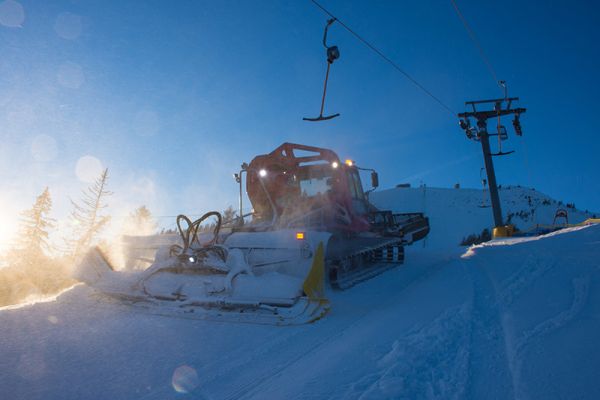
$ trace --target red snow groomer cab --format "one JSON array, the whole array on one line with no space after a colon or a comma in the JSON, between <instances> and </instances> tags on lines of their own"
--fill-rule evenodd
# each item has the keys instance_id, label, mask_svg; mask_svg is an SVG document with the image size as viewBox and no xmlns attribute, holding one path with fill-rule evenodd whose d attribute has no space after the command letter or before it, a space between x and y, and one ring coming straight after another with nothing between
<instances>
[{"instance_id":1,"label":"red snow groomer cab","mask_svg":"<svg viewBox=\"0 0 600 400\"><path fill-rule=\"evenodd\" d=\"M254 231L288 229L302 230L301 235L309 235L311 231L329 232L331 236L326 246L326 263L331 285L340 288L350 286L357 281L366 279L404 260L404 246L424 238L429 232L428 219L421 213L394 213L388 210L379 210L370 203L366 194L378 187L378 174L373 170L358 167L352 160L341 160L336 153L328 149L290 143L284 143L269 154L256 156L249 165L243 164L243 170L247 173L246 190L253 207L253 220L236 231ZM361 184L360 169L371 172L372 189L365 193Z\"/></svg>"}]
</instances>

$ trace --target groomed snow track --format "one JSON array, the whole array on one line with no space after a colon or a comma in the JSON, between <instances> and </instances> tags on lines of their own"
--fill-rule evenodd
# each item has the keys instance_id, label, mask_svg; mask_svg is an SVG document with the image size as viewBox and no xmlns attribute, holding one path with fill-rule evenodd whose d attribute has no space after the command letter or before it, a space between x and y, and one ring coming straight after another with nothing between
<instances>
[{"instance_id":1,"label":"groomed snow track","mask_svg":"<svg viewBox=\"0 0 600 400\"><path fill-rule=\"evenodd\" d=\"M58 301L0 312L0 383L0 392L19 399L48 398L74 399L119 398L161 399L174 397L208 399L398 399L561 398L600 399L600 384L596 376L600 366L597 342L600 330L600 262L600 225L567 230L535 239L514 239L478 246L467 252L426 253L412 248L405 266L385 273L347 291L331 292L331 310L327 318L308 325L280 327L170 318L139 313L131 308L90 301L90 289L81 285L62 295Z\"/></svg>"}]
</instances>

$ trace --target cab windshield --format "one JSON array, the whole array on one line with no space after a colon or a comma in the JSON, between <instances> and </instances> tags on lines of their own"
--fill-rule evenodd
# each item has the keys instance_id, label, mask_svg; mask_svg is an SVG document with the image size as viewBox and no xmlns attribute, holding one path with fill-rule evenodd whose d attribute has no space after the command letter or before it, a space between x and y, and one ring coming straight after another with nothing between
<instances>
[{"instance_id":1,"label":"cab windshield","mask_svg":"<svg viewBox=\"0 0 600 400\"><path fill-rule=\"evenodd\" d=\"M365 214L367 211L365 197L361 182L360 177L357 170L353 169L348 169L347 173L349 189L352 200L353 207L355 211L360 214Z\"/></svg>"},{"instance_id":2,"label":"cab windshield","mask_svg":"<svg viewBox=\"0 0 600 400\"><path fill-rule=\"evenodd\" d=\"M317 168L313 167L303 169L299 174L299 182L301 195L305 197L311 197L319 195L324 195L332 191L332 187L333 179L331 173L331 168L328 166L324 168Z\"/></svg>"}]
</instances>

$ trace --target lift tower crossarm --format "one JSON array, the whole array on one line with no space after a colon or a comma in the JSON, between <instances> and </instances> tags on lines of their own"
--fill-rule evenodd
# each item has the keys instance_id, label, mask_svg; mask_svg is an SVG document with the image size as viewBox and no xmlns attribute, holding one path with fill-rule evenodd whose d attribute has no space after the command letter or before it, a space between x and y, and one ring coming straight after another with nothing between
<instances>
[{"instance_id":1,"label":"lift tower crossarm","mask_svg":"<svg viewBox=\"0 0 600 400\"><path fill-rule=\"evenodd\" d=\"M508 107L506 108L510 108L510 104L514 101L518 101L520 99L517 97L513 97L509 98L505 98L495 99L484 100L470 101L464 103L467 105L471 105L487 103L495 103L507 101L508 103Z\"/></svg>"},{"instance_id":2,"label":"lift tower crossarm","mask_svg":"<svg viewBox=\"0 0 600 400\"><path fill-rule=\"evenodd\" d=\"M460 113L458 115L459 118L466 118L473 117L478 121L483 119L484 121L490 118L494 118L499 116L503 116L513 114L522 114L526 112L526 108L517 108L513 109L506 109L495 111L497 110L481 111L476 111Z\"/></svg>"}]
</instances>

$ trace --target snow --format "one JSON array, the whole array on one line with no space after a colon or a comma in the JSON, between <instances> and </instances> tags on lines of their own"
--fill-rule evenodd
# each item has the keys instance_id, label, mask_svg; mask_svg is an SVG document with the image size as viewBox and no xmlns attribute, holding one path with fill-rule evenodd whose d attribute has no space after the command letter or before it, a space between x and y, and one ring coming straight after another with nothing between
<instances>
[{"instance_id":1,"label":"snow","mask_svg":"<svg viewBox=\"0 0 600 400\"><path fill-rule=\"evenodd\" d=\"M406 264L343 292L328 292L332 310L325 318L312 324L284 327L216 322L160 316L125 306L98 301L86 285L77 285L53 301L0 312L0 397L18 399L158 399L173 398L208 399L358 399L563 398L600 399L600 351L596 342L600 334L600 225L571 228L540 237L497 240L467 249L449 245L466 232L487 224L474 218L446 231L452 234L445 242L441 236L432 236L424 249L419 243L407 250ZM460 192L432 191L427 212L432 218L432 233L461 219L462 205L454 210ZM380 203L392 195L381 192ZM417 211L395 204L397 210ZM441 211L434 208L436 200Z\"/></svg>"},{"instance_id":2,"label":"snow","mask_svg":"<svg viewBox=\"0 0 600 400\"><path fill-rule=\"evenodd\" d=\"M431 230L425 241L425 246L430 249L454 247L470 234L480 234L484 228L490 230L494 226L491 208L481 208L482 205L490 207L489 192L475 189L432 188L423 186L418 188L395 188L371 193L370 199L379 209L389 209L398 212L423 212L429 218ZM570 208L542 193L533 189L517 186L503 186L499 192L504 217L524 232L538 225L552 225L556 210L560 208L568 211L569 224L575 224L599 214ZM563 223L564 219L558 219L556 223Z\"/></svg>"},{"instance_id":3,"label":"snow","mask_svg":"<svg viewBox=\"0 0 600 400\"><path fill-rule=\"evenodd\" d=\"M145 270L134 269L113 270L98 250L89 251L83 261L74 268L72 277L110 295L136 300L149 297L151 302L176 298L180 301L185 300L187 306L193 307L195 303L212 304L225 302L232 306L263 303L266 309L269 305L294 304L296 299L302 295L303 284L312 268L315 254L320 243L327 242L331 234L324 232L312 232L302 240L296 239L296 231L287 229L274 232L237 232L226 237L223 243L216 248L226 253L225 261L212 250L207 253L205 248L198 248L199 253L194 252L195 246L185 247L185 252L174 256L170 245L160 245L151 256L156 261ZM160 235L136 239L144 251L150 251L152 243L161 243ZM183 257L184 263L178 261L178 257ZM132 250L128 248L127 253L134 254ZM180 242L178 249L184 250ZM192 312L189 307L185 312ZM174 304L170 300L168 306Z\"/></svg>"}]
</instances>

